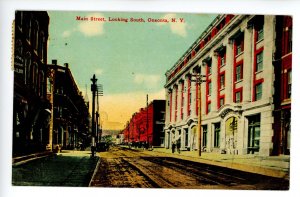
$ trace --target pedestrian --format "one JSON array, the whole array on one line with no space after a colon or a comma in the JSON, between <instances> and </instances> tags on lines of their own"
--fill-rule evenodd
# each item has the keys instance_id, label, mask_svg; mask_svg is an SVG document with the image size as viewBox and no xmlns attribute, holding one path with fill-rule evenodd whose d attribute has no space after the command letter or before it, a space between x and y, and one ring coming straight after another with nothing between
<instances>
[{"instance_id":1,"label":"pedestrian","mask_svg":"<svg viewBox=\"0 0 300 197\"><path fill-rule=\"evenodd\" d=\"M180 145L181 147L180 141L180 137L177 141L177 145L176 143L177 147L177 150L180 155Z\"/></svg>"},{"instance_id":2,"label":"pedestrian","mask_svg":"<svg viewBox=\"0 0 300 197\"><path fill-rule=\"evenodd\" d=\"M175 151L176 145L174 141L172 143L172 153L176 152Z\"/></svg>"}]
</instances>

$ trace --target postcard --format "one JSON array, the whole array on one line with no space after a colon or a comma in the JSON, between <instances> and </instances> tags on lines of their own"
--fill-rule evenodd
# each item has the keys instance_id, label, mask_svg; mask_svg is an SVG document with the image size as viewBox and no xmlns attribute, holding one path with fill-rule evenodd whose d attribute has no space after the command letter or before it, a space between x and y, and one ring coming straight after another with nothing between
<instances>
[{"instance_id":1,"label":"postcard","mask_svg":"<svg viewBox=\"0 0 300 197\"><path fill-rule=\"evenodd\" d=\"M194 14L188 13L114 12L34 11L16 10L13 37L13 62L14 76L13 113L12 186L55 186L117 188L163 188L196 189L262 190L289 190L291 122L293 17L289 15Z\"/></svg>"}]
</instances>

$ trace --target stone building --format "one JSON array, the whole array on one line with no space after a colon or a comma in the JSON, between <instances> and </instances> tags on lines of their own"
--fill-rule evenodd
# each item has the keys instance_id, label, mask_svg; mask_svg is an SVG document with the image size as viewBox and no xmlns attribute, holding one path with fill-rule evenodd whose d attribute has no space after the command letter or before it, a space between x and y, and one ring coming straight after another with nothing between
<instances>
[{"instance_id":1,"label":"stone building","mask_svg":"<svg viewBox=\"0 0 300 197\"><path fill-rule=\"evenodd\" d=\"M165 147L170 148L171 141L181 140L181 150L199 150L198 111L201 106L201 151L231 154L255 154L267 156L280 153L277 149L283 138L278 135L280 126L276 126L276 121L274 115L274 106L281 112L282 108L279 103L275 106L276 101L289 84L280 82L290 75L281 75L284 79L279 79L277 73L284 69L291 74L291 50L289 63L275 63L274 57L280 58L285 54L280 52L283 46L277 43L290 42L291 37L284 40L282 33L286 27L286 23L282 22L286 16L234 15L218 15L202 34L170 70L166 72L167 81L165 85L167 102L166 111L165 138ZM201 99L198 98L199 85L195 81L195 75L202 75L200 84ZM275 86L278 82L283 90L275 91ZM290 110L290 100L280 99L280 102L288 102L288 110ZM289 24L288 29L293 27Z\"/></svg>"}]
</instances>

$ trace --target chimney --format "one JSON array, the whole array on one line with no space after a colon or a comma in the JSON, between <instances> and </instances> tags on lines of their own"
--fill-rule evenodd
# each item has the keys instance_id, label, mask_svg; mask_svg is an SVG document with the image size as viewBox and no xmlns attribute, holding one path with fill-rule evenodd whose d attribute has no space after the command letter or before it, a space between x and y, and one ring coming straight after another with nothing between
<instances>
[{"instance_id":1,"label":"chimney","mask_svg":"<svg viewBox=\"0 0 300 197\"><path fill-rule=\"evenodd\" d=\"M69 64L68 63L64 63L64 66L67 68L69 68Z\"/></svg>"},{"instance_id":2,"label":"chimney","mask_svg":"<svg viewBox=\"0 0 300 197\"><path fill-rule=\"evenodd\" d=\"M57 60L53 59L52 62L52 64L57 65Z\"/></svg>"}]
</instances>

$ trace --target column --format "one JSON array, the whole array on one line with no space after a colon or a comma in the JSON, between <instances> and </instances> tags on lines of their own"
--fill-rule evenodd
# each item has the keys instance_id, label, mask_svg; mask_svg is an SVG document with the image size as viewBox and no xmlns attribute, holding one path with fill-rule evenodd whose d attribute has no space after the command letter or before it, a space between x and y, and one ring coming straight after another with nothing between
<instances>
[{"instance_id":1,"label":"column","mask_svg":"<svg viewBox=\"0 0 300 197\"><path fill-rule=\"evenodd\" d=\"M218 96L218 78L218 60L217 56L213 55L211 56L212 58L212 71L211 78L212 86L210 99L211 101L211 111L215 111L218 110L217 102Z\"/></svg>"},{"instance_id":2,"label":"column","mask_svg":"<svg viewBox=\"0 0 300 197\"><path fill-rule=\"evenodd\" d=\"M233 65L234 57L233 48L233 44L228 41L227 40L227 44L225 44L226 48L226 54L225 77L225 103L232 103L233 101Z\"/></svg>"},{"instance_id":3,"label":"column","mask_svg":"<svg viewBox=\"0 0 300 197\"><path fill-rule=\"evenodd\" d=\"M243 90L242 94L243 98L243 102L251 102L252 100L252 95L253 75L253 56L254 52L253 45L253 28L252 26L244 29L244 56L243 75Z\"/></svg>"}]
</instances>

